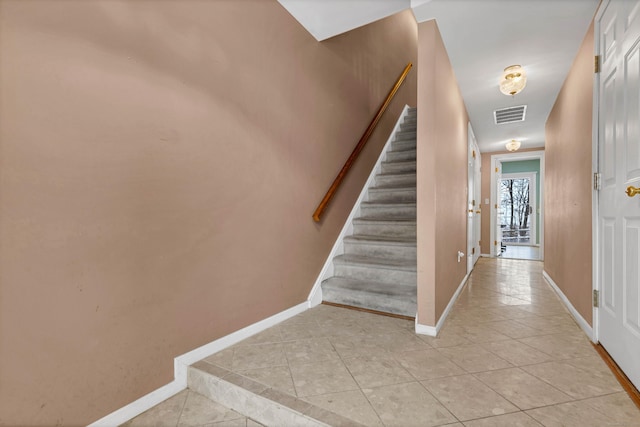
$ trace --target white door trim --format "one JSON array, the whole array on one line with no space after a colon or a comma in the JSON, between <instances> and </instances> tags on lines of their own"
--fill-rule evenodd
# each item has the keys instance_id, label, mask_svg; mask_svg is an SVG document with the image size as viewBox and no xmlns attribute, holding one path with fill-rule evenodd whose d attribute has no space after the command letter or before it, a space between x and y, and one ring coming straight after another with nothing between
<instances>
[{"instance_id":1,"label":"white door trim","mask_svg":"<svg viewBox=\"0 0 640 427\"><path fill-rule=\"evenodd\" d=\"M599 230L599 193L592 185L592 285L593 291L600 291L599 245L600 241ZM592 176L599 171L599 99L600 77L600 73L594 73L593 86L592 129ZM610 0L602 0L594 19L594 55L600 55L600 20ZM592 336L591 338L594 343L599 343L599 315L597 307L592 307Z\"/></svg>"},{"instance_id":2,"label":"white door trim","mask_svg":"<svg viewBox=\"0 0 640 427\"><path fill-rule=\"evenodd\" d=\"M540 159L540 219L540 260L544 260L544 198L545 154L544 150L515 153L495 154L491 156L491 199L490 208L491 212L490 227L490 243L497 240L496 220L497 221L496 215L497 193L496 189L497 183L496 168L498 164L507 161L531 160ZM499 249L495 245L491 245L491 249L490 253L493 258L499 255Z\"/></svg>"}]
</instances>

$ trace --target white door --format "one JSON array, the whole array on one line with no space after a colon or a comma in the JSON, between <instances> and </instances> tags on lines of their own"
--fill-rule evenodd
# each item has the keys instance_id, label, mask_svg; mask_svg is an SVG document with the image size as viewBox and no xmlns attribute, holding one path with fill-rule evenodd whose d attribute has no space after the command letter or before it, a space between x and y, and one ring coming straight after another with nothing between
<instances>
[{"instance_id":1,"label":"white door","mask_svg":"<svg viewBox=\"0 0 640 427\"><path fill-rule=\"evenodd\" d=\"M640 195L630 196L624 193L628 187L640 187L640 2L625 0L604 1L597 17L598 48L601 59L601 71L599 76L598 147L598 166L601 177L601 189L598 195L598 250L600 297L600 306L598 310L599 340L636 387L640 387Z\"/></svg>"},{"instance_id":2,"label":"white door","mask_svg":"<svg viewBox=\"0 0 640 427\"><path fill-rule=\"evenodd\" d=\"M476 152L475 161L475 178L474 183L475 187L474 194L475 203L474 222L474 243L475 251L473 254L473 260L474 266L480 256L481 224L481 156L476 143L475 145Z\"/></svg>"},{"instance_id":3,"label":"white door","mask_svg":"<svg viewBox=\"0 0 640 427\"><path fill-rule=\"evenodd\" d=\"M480 187L481 189L480 155L476 140L469 122L468 129L468 210L467 215L468 219L467 232L467 272L470 273L474 266L480 255L480 234L481 230L480 211Z\"/></svg>"}]
</instances>

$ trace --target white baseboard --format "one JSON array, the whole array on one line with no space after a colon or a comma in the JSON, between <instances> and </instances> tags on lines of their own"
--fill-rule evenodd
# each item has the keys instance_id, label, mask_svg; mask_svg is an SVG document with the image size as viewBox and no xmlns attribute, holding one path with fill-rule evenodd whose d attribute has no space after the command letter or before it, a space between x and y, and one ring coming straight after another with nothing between
<instances>
[{"instance_id":1,"label":"white baseboard","mask_svg":"<svg viewBox=\"0 0 640 427\"><path fill-rule=\"evenodd\" d=\"M549 275L546 271L543 271L543 277L549 284L560 298L576 321L580 327L591 340L595 343L597 343L594 333L593 329L574 307L569 300Z\"/></svg>"},{"instance_id":2,"label":"white baseboard","mask_svg":"<svg viewBox=\"0 0 640 427\"><path fill-rule=\"evenodd\" d=\"M359 212L361 203L366 199L368 188L374 184L376 175L379 170L394 137L399 130L405 116L410 107L406 104L400 115L396 124L383 148L375 165L372 169L367 181L363 187L359 196L353 207L324 264L310 292L308 299L310 308L319 305L322 301L322 292L321 285L323 281L333 275L333 258L344 253L343 239L347 236L353 233L352 221Z\"/></svg>"},{"instance_id":3,"label":"white baseboard","mask_svg":"<svg viewBox=\"0 0 640 427\"><path fill-rule=\"evenodd\" d=\"M187 388L187 376L188 366L202 359L231 346L262 331L307 310L309 306L309 300L244 328L221 338L197 348L174 359L174 380L170 383L163 386L91 424L87 427L111 427L120 425Z\"/></svg>"},{"instance_id":4,"label":"white baseboard","mask_svg":"<svg viewBox=\"0 0 640 427\"><path fill-rule=\"evenodd\" d=\"M418 316L416 313L415 326L415 333L425 335L436 337L439 332L443 326L445 321L453 307L464 287L469 277L469 274L466 274L453 295L444 311L437 322L435 327L426 325L420 324L418 320Z\"/></svg>"},{"instance_id":5,"label":"white baseboard","mask_svg":"<svg viewBox=\"0 0 640 427\"><path fill-rule=\"evenodd\" d=\"M480 257L490 258L493 256L490 254L482 254L481 252Z\"/></svg>"}]
</instances>

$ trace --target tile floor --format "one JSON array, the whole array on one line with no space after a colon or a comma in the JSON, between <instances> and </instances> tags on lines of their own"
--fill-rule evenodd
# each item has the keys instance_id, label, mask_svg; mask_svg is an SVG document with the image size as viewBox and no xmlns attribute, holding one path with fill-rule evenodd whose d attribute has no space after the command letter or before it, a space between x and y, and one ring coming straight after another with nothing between
<instances>
[{"instance_id":1,"label":"tile floor","mask_svg":"<svg viewBox=\"0 0 640 427\"><path fill-rule=\"evenodd\" d=\"M542 262L481 258L438 338L413 334L414 322L323 305L307 311L204 360L208 364L231 371L358 423L369 426L580 426L640 426L640 411L632 402L542 277ZM185 391L128 422L127 426L159 425L254 426L258 424L193 392Z\"/></svg>"}]
</instances>

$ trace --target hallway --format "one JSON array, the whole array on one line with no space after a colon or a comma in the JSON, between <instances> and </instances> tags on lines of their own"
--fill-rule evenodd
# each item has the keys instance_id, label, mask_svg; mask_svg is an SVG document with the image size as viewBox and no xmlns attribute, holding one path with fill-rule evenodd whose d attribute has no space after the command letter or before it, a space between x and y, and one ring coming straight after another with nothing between
<instances>
[{"instance_id":1,"label":"hallway","mask_svg":"<svg viewBox=\"0 0 640 427\"><path fill-rule=\"evenodd\" d=\"M619 384L542 276L542 263L517 260L480 258L438 338L414 335L414 322L324 305L318 306L195 364L196 369L222 379L236 377L235 382L263 396L268 395L282 405L289 405L301 413L331 425L402 426L620 426L640 426L640 412ZM190 391L184 391L127 423L130 427L152 425L231 425L254 426L258 423Z\"/></svg>"}]
</instances>

